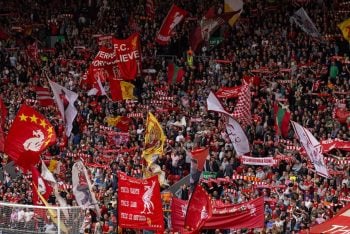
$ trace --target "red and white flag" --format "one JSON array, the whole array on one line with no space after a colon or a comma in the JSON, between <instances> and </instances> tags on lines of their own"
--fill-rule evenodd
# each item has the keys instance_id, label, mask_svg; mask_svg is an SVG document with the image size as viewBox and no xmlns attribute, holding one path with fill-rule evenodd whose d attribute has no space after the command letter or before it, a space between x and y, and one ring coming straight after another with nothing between
<instances>
[{"instance_id":1,"label":"red and white flag","mask_svg":"<svg viewBox=\"0 0 350 234\"><path fill-rule=\"evenodd\" d=\"M37 191L41 194L44 199L45 197L46 201L52 193L53 192L53 188L43 179L36 167L33 166L32 169L32 184L33 188L32 189L33 193L33 197L32 200L34 205L42 205L41 199L39 197Z\"/></svg>"},{"instance_id":2,"label":"red and white flag","mask_svg":"<svg viewBox=\"0 0 350 234\"><path fill-rule=\"evenodd\" d=\"M191 151L191 156L190 181L192 191L197 184L199 180L207 157L208 157L209 153L209 148L200 148Z\"/></svg>"},{"instance_id":3,"label":"red and white flag","mask_svg":"<svg viewBox=\"0 0 350 234\"><path fill-rule=\"evenodd\" d=\"M204 188L199 185L197 185L194 190L189 201L185 219L185 229L192 232L198 232L207 220L209 220L212 216L212 206L210 198Z\"/></svg>"},{"instance_id":4,"label":"red and white flag","mask_svg":"<svg viewBox=\"0 0 350 234\"><path fill-rule=\"evenodd\" d=\"M116 60L118 68L119 68L120 76L123 80L134 80L137 75L141 74L142 69L141 66L141 57L140 36L138 33L134 33L125 39L119 39L113 38L112 40L116 56Z\"/></svg>"},{"instance_id":5,"label":"red and white flag","mask_svg":"<svg viewBox=\"0 0 350 234\"><path fill-rule=\"evenodd\" d=\"M226 130L231 141L238 156L239 155L243 155L250 152L250 148L248 139L239 123L231 117L228 117L228 123L226 123Z\"/></svg>"},{"instance_id":6,"label":"red and white flag","mask_svg":"<svg viewBox=\"0 0 350 234\"><path fill-rule=\"evenodd\" d=\"M167 45L170 41L174 29L188 14L188 12L173 4L168 13L168 14L164 20L161 27L156 36L156 42L160 44L161 45Z\"/></svg>"},{"instance_id":7,"label":"red and white flag","mask_svg":"<svg viewBox=\"0 0 350 234\"><path fill-rule=\"evenodd\" d=\"M218 98L235 98L239 97L239 96L241 89L242 86L237 86L233 87L223 87L218 90L215 94Z\"/></svg>"},{"instance_id":8,"label":"red and white flag","mask_svg":"<svg viewBox=\"0 0 350 234\"><path fill-rule=\"evenodd\" d=\"M267 166L271 166L275 165L277 160L273 160L275 159L272 157L259 158L246 156L242 156L241 159L242 164L247 165L254 165Z\"/></svg>"},{"instance_id":9,"label":"red and white flag","mask_svg":"<svg viewBox=\"0 0 350 234\"><path fill-rule=\"evenodd\" d=\"M36 100L38 100L39 104L44 107L50 106L54 105L54 101L52 96L51 95L50 89L45 87L41 87L37 86L38 87L35 87L36 96Z\"/></svg>"},{"instance_id":10,"label":"red and white flag","mask_svg":"<svg viewBox=\"0 0 350 234\"><path fill-rule=\"evenodd\" d=\"M250 89L248 84L243 84L241 90L237 103L234 109L233 116L239 123L240 121L241 126L245 129L247 126L252 124L251 107L251 94Z\"/></svg>"},{"instance_id":11,"label":"red and white flag","mask_svg":"<svg viewBox=\"0 0 350 234\"><path fill-rule=\"evenodd\" d=\"M310 131L299 124L293 121L291 121L292 124L295 132L298 137L300 142L304 148L310 160L314 166L318 174L327 178L329 178L329 174L326 165L324 161L322 146L318 141L312 134Z\"/></svg>"},{"instance_id":12,"label":"red and white flag","mask_svg":"<svg viewBox=\"0 0 350 234\"><path fill-rule=\"evenodd\" d=\"M87 94L89 95L87 96L101 96L106 95L105 89L104 88L101 82L100 77L98 77L96 83L95 82L93 88L89 90Z\"/></svg>"},{"instance_id":13,"label":"red and white flag","mask_svg":"<svg viewBox=\"0 0 350 234\"><path fill-rule=\"evenodd\" d=\"M69 137L73 127L73 122L74 120L77 115L77 110L73 103L78 99L78 94L74 92L69 90L62 86L50 80L49 79L49 83L54 94L54 97L63 120L65 121L66 127L66 135Z\"/></svg>"},{"instance_id":14,"label":"red and white flag","mask_svg":"<svg viewBox=\"0 0 350 234\"><path fill-rule=\"evenodd\" d=\"M207 99L207 110L209 111L213 111L225 114L231 116L231 114L226 111L219 100L215 95L213 92L210 92Z\"/></svg>"},{"instance_id":15,"label":"red and white flag","mask_svg":"<svg viewBox=\"0 0 350 234\"><path fill-rule=\"evenodd\" d=\"M181 199L174 197L173 199L172 197L171 212L171 222L173 231L183 233L185 233L184 224L186 214L188 203L188 201L185 201Z\"/></svg>"},{"instance_id":16,"label":"red and white flag","mask_svg":"<svg viewBox=\"0 0 350 234\"><path fill-rule=\"evenodd\" d=\"M4 150L5 136L4 129L6 121L7 113L8 112L6 107L1 97L0 98L0 152L3 152Z\"/></svg>"},{"instance_id":17,"label":"red and white flag","mask_svg":"<svg viewBox=\"0 0 350 234\"><path fill-rule=\"evenodd\" d=\"M146 13L147 17L151 19L152 20L154 19L155 13L155 5L154 0L146 0Z\"/></svg>"},{"instance_id":18,"label":"red and white flag","mask_svg":"<svg viewBox=\"0 0 350 234\"><path fill-rule=\"evenodd\" d=\"M122 172L118 172L118 223L120 227L125 228L137 229L156 230L160 232L164 231L164 225L163 212L161 200L160 187L157 175L146 179L138 179L128 176Z\"/></svg>"}]
</instances>

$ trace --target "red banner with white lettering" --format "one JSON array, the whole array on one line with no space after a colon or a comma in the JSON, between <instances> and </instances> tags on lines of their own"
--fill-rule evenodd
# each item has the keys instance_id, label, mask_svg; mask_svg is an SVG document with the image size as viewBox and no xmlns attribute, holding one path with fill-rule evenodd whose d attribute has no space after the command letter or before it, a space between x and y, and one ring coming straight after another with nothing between
<instances>
[{"instance_id":1,"label":"red banner with white lettering","mask_svg":"<svg viewBox=\"0 0 350 234\"><path fill-rule=\"evenodd\" d=\"M128 176L124 173L118 171L118 181L119 185L118 196L118 223L121 228L127 228L153 230L158 230L156 231L164 230L164 225L162 205L161 200L160 187L157 176L154 176L147 179L138 179Z\"/></svg>"},{"instance_id":2,"label":"red banner with white lettering","mask_svg":"<svg viewBox=\"0 0 350 234\"><path fill-rule=\"evenodd\" d=\"M264 227L264 198L260 196L260 198L246 202L238 204L232 205L233 204L226 205L214 206L212 212L213 214L211 218L204 224L203 228L212 229L227 229L256 228L260 228Z\"/></svg>"},{"instance_id":3,"label":"red banner with white lettering","mask_svg":"<svg viewBox=\"0 0 350 234\"><path fill-rule=\"evenodd\" d=\"M167 17L165 18L159 31L158 31L155 41L161 45L167 45L170 41L174 28L187 16L188 12L180 8L174 4L173 4L171 8L168 13Z\"/></svg>"},{"instance_id":4,"label":"red banner with white lettering","mask_svg":"<svg viewBox=\"0 0 350 234\"><path fill-rule=\"evenodd\" d=\"M223 87L218 90L215 94L218 98L235 98L239 97L240 92L241 88L241 86L237 86L233 87Z\"/></svg>"},{"instance_id":5,"label":"red banner with white lettering","mask_svg":"<svg viewBox=\"0 0 350 234\"><path fill-rule=\"evenodd\" d=\"M113 38L112 40L116 56L116 60L119 70L120 74L120 78L124 80L134 80L137 75L141 73L141 58L140 41L140 37L138 33L134 33L126 39L119 39Z\"/></svg>"}]
</instances>

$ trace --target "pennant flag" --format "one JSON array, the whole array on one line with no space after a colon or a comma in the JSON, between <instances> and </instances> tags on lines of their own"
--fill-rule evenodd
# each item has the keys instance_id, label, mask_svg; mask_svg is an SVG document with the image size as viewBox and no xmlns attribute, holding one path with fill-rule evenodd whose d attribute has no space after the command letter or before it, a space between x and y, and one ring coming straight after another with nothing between
<instances>
[{"instance_id":1,"label":"pennant flag","mask_svg":"<svg viewBox=\"0 0 350 234\"><path fill-rule=\"evenodd\" d=\"M203 41L209 41L210 37L219 27L225 23L225 21L221 16L217 16L214 7L213 7L208 10L208 11L205 16L203 16L202 20L201 20L199 25L190 33L190 40L189 42L191 47L193 51L197 51L200 47Z\"/></svg>"},{"instance_id":2,"label":"pennant flag","mask_svg":"<svg viewBox=\"0 0 350 234\"><path fill-rule=\"evenodd\" d=\"M240 96L239 95L238 101L234 109L233 116L239 123L240 121L241 126L245 129L247 126L252 124L251 107L251 94L250 89L248 84L244 84L241 89Z\"/></svg>"},{"instance_id":3,"label":"pennant flag","mask_svg":"<svg viewBox=\"0 0 350 234\"><path fill-rule=\"evenodd\" d=\"M49 79L49 83L54 94L54 97L56 101L59 110L63 119L64 119L66 126L66 135L69 136L72 130L72 125L75 118L77 114L77 110L73 103L78 99L78 94L74 92L69 90L62 86L50 80Z\"/></svg>"},{"instance_id":4,"label":"pennant flag","mask_svg":"<svg viewBox=\"0 0 350 234\"><path fill-rule=\"evenodd\" d=\"M110 88L112 99L113 101L117 101L126 100L135 99L134 94L134 90L135 86L132 83L120 80L113 79L111 80L110 81Z\"/></svg>"},{"instance_id":5,"label":"pennant flag","mask_svg":"<svg viewBox=\"0 0 350 234\"><path fill-rule=\"evenodd\" d=\"M95 207L98 215L100 218L100 210L97 203L94 193L92 191L92 187L87 171L85 167L81 161L75 162L72 168L72 179L73 193L76 200L79 206L85 209L93 207Z\"/></svg>"},{"instance_id":6,"label":"pennant flag","mask_svg":"<svg viewBox=\"0 0 350 234\"><path fill-rule=\"evenodd\" d=\"M164 20L160 29L158 32L155 41L161 45L167 45L170 41L174 28L188 15L188 12L173 4Z\"/></svg>"},{"instance_id":7,"label":"pennant flag","mask_svg":"<svg viewBox=\"0 0 350 234\"><path fill-rule=\"evenodd\" d=\"M87 92L88 96L101 96L106 95L106 94L105 90L101 82L100 78L99 76L97 80L95 84L94 82L94 87Z\"/></svg>"},{"instance_id":8,"label":"pennant flag","mask_svg":"<svg viewBox=\"0 0 350 234\"><path fill-rule=\"evenodd\" d=\"M198 149L191 151L191 162L190 175L191 173L190 182L191 188L193 192L193 190L197 184L200 178L206 159L209 154L209 148L202 148Z\"/></svg>"},{"instance_id":9,"label":"pennant flag","mask_svg":"<svg viewBox=\"0 0 350 234\"><path fill-rule=\"evenodd\" d=\"M225 0L224 3L224 12L226 13L230 13L234 12L235 14L229 18L228 23L232 26L234 25L240 16L241 13L243 9L243 1L241 0Z\"/></svg>"},{"instance_id":10,"label":"pennant flag","mask_svg":"<svg viewBox=\"0 0 350 234\"><path fill-rule=\"evenodd\" d=\"M293 14L290 18L290 22L293 23L293 22L303 30L304 32L313 37L320 37L321 35L318 31L316 27L303 8L301 7L300 9Z\"/></svg>"},{"instance_id":11,"label":"pennant flag","mask_svg":"<svg viewBox=\"0 0 350 234\"><path fill-rule=\"evenodd\" d=\"M226 130L231 141L238 156L245 155L245 154L250 152L250 148L248 139L244 132L244 131L237 121L231 117L228 117L228 122L226 125Z\"/></svg>"},{"instance_id":12,"label":"pennant flag","mask_svg":"<svg viewBox=\"0 0 350 234\"><path fill-rule=\"evenodd\" d=\"M163 149L166 138L166 137L163 131L162 127L154 115L150 112L148 112L148 114L146 124L145 140L144 145L144 149L142 154L148 165L152 164L154 161L152 158L156 155L160 156L163 155Z\"/></svg>"},{"instance_id":13,"label":"pennant flag","mask_svg":"<svg viewBox=\"0 0 350 234\"><path fill-rule=\"evenodd\" d=\"M188 201L185 201L181 199L174 197L172 198L171 209L171 220L172 228L174 232L185 233L184 224L186 213L188 205Z\"/></svg>"},{"instance_id":14,"label":"pennant flag","mask_svg":"<svg viewBox=\"0 0 350 234\"><path fill-rule=\"evenodd\" d=\"M44 180L37 169L33 165L32 167L32 174L33 198L32 198L34 206L35 205L42 205L41 200L38 195L39 192L43 198L47 200L52 193L53 192L53 188ZM38 191L38 194L37 192L35 191Z\"/></svg>"},{"instance_id":15,"label":"pennant flag","mask_svg":"<svg viewBox=\"0 0 350 234\"><path fill-rule=\"evenodd\" d=\"M36 165L39 161L39 158L42 152L49 146L56 142L56 135L53 127L47 119L42 115L29 106L22 105L18 112L10 129L7 137L5 143L5 148L4 152L19 166L25 171L30 170L32 166Z\"/></svg>"},{"instance_id":16,"label":"pennant flag","mask_svg":"<svg viewBox=\"0 0 350 234\"><path fill-rule=\"evenodd\" d=\"M141 74L142 69L141 66L141 57L140 36L138 33L134 33L126 39L119 39L113 38L112 40L116 56L117 65L120 73L120 77L124 80L134 80L137 75Z\"/></svg>"},{"instance_id":17,"label":"pennant flag","mask_svg":"<svg viewBox=\"0 0 350 234\"><path fill-rule=\"evenodd\" d=\"M198 232L207 220L211 218L212 216L212 207L210 198L206 191L199 185L197 185L189 201L185 219L185 229L192 232Z\"/></svg>"},{"instance_id":18,"label":"pennant flag","mask_svg":"<svg viewBox=\"0 0 350 234\"><path fill-rule=\"evenodd\" d=\"M168 66L167 70L168 74L168 84L172 84L181 83L183 80L185 73L184 69L182 67L178 67L177 65L173 63L169 63Z\"/></svg>"},{"instance_id":19,"label":"pennant flag","mask_svg":"<svg viewBox=\"0 0 350 234\"><path fill-rule=\"evenodd\" d=\"M36 96L36 100L38 100L39 104L44 107L50 106L54 105L54 101L51 95L49 88L44 87L40 87L39 86L35 87Z\"/></svg>"},{"instance_id":20,"label":"pennant flag","mask_svg":"<svg viewBox=\"0 0 350 234\"><path fill-rule=\"evenodd\" d=\"M216 97L221 98L235 98L239 97L239 96L241 89L242 86L237 86L233 87L225 87L219 88L219 90L215 93Z\"/></svg>"},{"instance_id":21,"label":"pennant flag","mask_svg":"<svg viewBox=\"0 0 350 234\"><path fill-rule=\"evenodd\" d=\"M146 0L146 14L149 19L154 20L155 12L155 5L154 0Z\"/></svg>"},{"instance_id":22,"label":"pennant flag","mask_svg":"<svg viewBox=\"0 0 350 234\"><path fill-rule=\"evenodd\" d=\"M280 135L285 138L288 136L289 127L289 123L291 116L291 114L289 110L288 111L288 106L280 104L275 103L274 105L275 123L275 129L276 133Z\"/></svg>"},{"instance_id":23,"label":"pennant flag","mask_svg":"<svg viewBox=\"0 0 350 234\"><path fill-rule=\"evenodd\" d=\"M350 41L350 18L348 19L347 19L341 23L340 23L337 25L338 27L342 32L344 38L348 41Z\"/></svg>"},{"instance_id":24,"label":"pennant flag","mask_svg":"<svg viewBox=\"0 0 350 234\"><path fill-rule=\"evenodd\" d=\"M209 111L213 111L225 114L231 116L231 114L226 111L218 99L213 92L210 92L207 99L207 110Z\"/></svg>"},{"instance_id":25,"label":"pennant flag","mask_svg":"<svg viewBox=\"0 0 350 234\"><path fill-rule=\"evenodd\" d=\"M318 174L327 178L329 178L328 170L327 169L322 152L322 146L318 141L312 134L310 131L299 124L293 121L291 121L294 130L298 137L300 142L304 148L310 160L313 164Z\"/></svg>"},{"instance_id":26,"label":"pennant flag","mask_svg":"<svg viewBox=\"0 0 350 234\"><path fill-rule=\"evenodd\" d=\"M163 233L164 229L164 225L163 212L161 200L160 187L156 176L146 179L138 179L128 176L122 172L118 172L118 225L123 228L139 229L152 230L156 230Z\"/></svg>"},{"instance_id":27,"label":"pennant flag","mask_svg":"<svg viewBox=\"0 0 350 234\"><path fill-rule=\"evenodd\" d=\"M0 98L0 152L4 152L5 136L4 129L6 121L6 119L8 112L6 106L3 101L1 97Z\"/></svg>"}]
</instances>

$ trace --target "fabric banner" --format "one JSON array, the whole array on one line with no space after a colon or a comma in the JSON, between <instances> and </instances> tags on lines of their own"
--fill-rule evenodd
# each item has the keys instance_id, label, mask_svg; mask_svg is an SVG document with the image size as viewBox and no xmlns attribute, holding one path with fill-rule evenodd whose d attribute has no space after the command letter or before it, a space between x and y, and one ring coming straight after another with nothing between
<instances>
[{"instance_id":1,"label":"fabric banner","mask_svg":"<svg viewBox=\"0 0 350 234\"><path fill-rule=\"evenodd\" d=\"M244 130L248 125L252 124L251 107L251 95L250 88L248 84L243 84L241 90L240 95L238 99L237 103L234 109L233 116L241 125Z\"/></svg>"},{"instance_id":2,"label":"fabric banner","mask_svg":"<svg viewBox=\"0 0 350 234\"><path fill-rule=\"evenodd\" d=\"M236 120L229 116L228 118L228 122L226 124L226 130L231 141L238 156L243 155L250 152L250 148L248 139L244 131L240 125Z\"/></svg>"},{"instance_id":3,"label":"fabric banner","mask_svg":"<svg viewBox=\"0 0 350 234\"><path fill-rule=\"evenodd\" d=\"M85 209L90 208L95 208L98 215L99 216L100 209L99 208L95 197L93 192L92 191L92 186L86 169L82 161L78 161L73 165L72 170L72 181L73 193L76 201L79 206Z\"/></svg>"},{"instance_id":4,"label":"fabric banner","mask_svg":"<svg viewBox=\"0 0 350 234\"><path fill-rule=\"evenodd\" d=\"M185 72L183 68L182 67L178 67L177 65L173 63L169 63L168 66L167 70L168 76L168 84L172 84L181 83L185 74Z\"/></svg>"},{"instance_id":5,"label":"fabric banner","mask_svg":"<svg viewBox=\"0 0 350 234\"><path fill-rule=\"evenodd\" d=\"M330 139L324 140L320 142L322 146L323 149L323 153L327 153L332 150L334 149L338 149L348 151L350 151L350 141L345 141L335 138L337 139Z\"/></svg>"},{"instance_id":6,"label":"fabric banner","mask_svg":"<svg viewBox=\"0 0 350 234\"><path fill-rule=\"evenodd\" d=\"M73 122L75 118L77 115L77 110L73 103L78 99L78 94L74 92L69 90L62 86L50 80L49 79L49 83L54 94L54 97L56 101L59 110L61 114L62 118L65 122L66 126L66 136L70 136L73 126Z\"/></svg>"},{"instance_id":7,"label":"fabric banner","mask_svg":"<svg viewBox=\"0 0 350 234\"><path fill-rule=\"evenodd\" d=\"M188 202L174 197L173 199L172 197L171 212L171 218L172 230L175 232L185 233L184 224L186 213Z\"/></svg>"},{"instance_id":8,"label":"fabric banner","mask_svg":"<svg viewBox=\"0 0 350 234\"><path fill-rule=\"evenodd\" d=\"M8 112L6 107L1 97L0 98L0 152L2 152L4 151L5 137L4 129L6 121L6 119Z\"/></svg>"},{"instance_id":9,"label":"fabric banner","mask_svg":"<svg viewBox=\"0 0 350 234\"><path fill-rule=\"evenodd\" d=\"M164 20L161 27L156 36L156 42L160 44L161 45L167 45L170 41L174 28L187 16L188 12L180 8L174 4L173 4L168 13L168 14Z\"/></svg>"},{"instance_id":10,"label":"fabric banner","mask_svg":"<svg viewBox=\"0 0 350 234\"><path fill-rule=\"evenodd\" d=\"M52 96L51 95L50 89L45 87L41 87L37 86L38 87L35 87L36 96L36 100L38 100L40 105L44 107L50 106L54 105L54 101Z\"/></svg>"},{"instance_id":11,"label":"fabric banner","mask_svg":"<svg viewBox=\"0 0 350 234\"><path fill-rule=\"evenodd\" d=\"M218 99L213 92L210 92L207 99L207 110L209 111L213 111L225 114L231 116L231 114L226 111Z\"/></svg>"},{"instance_id":12,"label":"fabric banner","mask_svg":"<svg viewBox=\"0 0 350 234\"><path fill-rule=\"evenodd\" d=\"M118 39L114 38L112 39L116 56L116 60L118 68L119 68L120 76L123 80L134 80L137 75L141 74L142 69L141 66L141 58L140 35L137 33L132 33L128 38L124 39Z\"/></svg>"},{"instance_id":13,"label":"fabric banner","mask_svg":"<svg viewBox=\"0 0 350 234\"><path fill-rule=\"evenodd\" d=\"M306 33L313 37L320 37L321 35L318 31L316 27L312 21L309 17L305 10L302 7L297 11L290 17L290 21L291 23L293 22L298 26Z\"/></svg>"},{"instance_id":14,"label":"fabric banner","mask_svg":"<svg viewBox=\"0 0 350 234\"><path fill-rule=\"evenodd\" d=\"M318 141L312 134L310 131L299 124L293 121L291 121L292 124L295 132L298 136L300 142L304 148L310 160L314 166L317 172L322 176L329 178L328 170L327 169L322 152L322 146Z\"/></svg>"},{"instance_id":15,"label":"fabric banner","mask_svg":"<svg viewBox=\"0 0 350 234\"><path fill-rule=\"evenodd\" d=\"M243 1L241 0L225 0L224 3L224 12L227 13L235 12L235 14L228 20L228 24L229 23L231 27L232 26L234 25L240 16L241 13L243 9Z\"/></svg>"},{"instance_id":16,"label":"fabric banner","mask_svg":"<svg viewBox=\"0 0 350 234\"><path fill-rule=\"evenodd\" d=\"M118 225L123 228L141 229L163 231L164 227L163 212L161 200L160 187L156 176L146 179L138 179L128 176L124 173L118 171Z\"/></svg>"},{"instance_id":17,"label":"fabric banner","mask_svg":"<svg viewBox=\"0 0 350 234\"><path fill-rule=\"evenodd\" d=\"M239 97L240 92L241 88L241 86L237 86L233 87L223 87L218 90L215 94L218 98L235 98Z\"/></svg>"},{"instance_id":18,"label":"fabric banner","mask_svg":"<svg viewBox=\"0 0 350 234\"><path fill-rule=\"evenodd\" d=\"M289 129L289 125L291 114L288 108L288 106L280 104L275 103L274 107L275 123L275 131L283 137L287 137L288 135Z\"/></svg>"},{"instance_id":19,"label":"fabric banner","mask_svg":"<svg viewBox=\"0 0 350 234\"><path fill-rule=\"evenodd\" d=\"M206 221L212 217L212 207L210 198L204 188L199 185L197 185L194 190L189 201L185 219L185 229L189 231L193 231L198 232L205 223Z\"/></svg>"},{"instance_id":20,"label":"fabric banner","mask_svg":"<svg viewBox=\"0 0 350 234\"><path fill-rule=\"evenodd\" d=\"M275 161L273 157L258 158L254 157L242 156L241 159L242 164L247 165L253 165L268 166L272 166L276 164L276 159Z\"/></svg>"},{"instance_id":21,"label":"fabric banner","mask_svg":"<svg viewBox=\"0 0 350 234\"><path fill-rule=\"evenodd\" d=\"M118 101L134 99L134 87L135 87L132 83L121 80L113 79L111 79L110 82L110 88L111 96L113 101Z\"/></svg>"},{"instance_id":22,"label":"fabric banner","mask_svg":"<svg viewBox=\"0 0 350 234\"><path fill-rule=\"evenodd\" d=\"M39 158L42 152L49 146L56 142L56 135L53 127L47 119L42 115L29 106L22 105L18 112L10 129L7 137L5 143L5 147L4 151L17 165L21 167L24 171L31 170L31 166L35 165L39 162Z\"/></svg>"},{"instance_id":23,"label":"fabric banner","mask_svg":"<svg viewBox=\"0 0 350 234\"><path fill-rule=\"evenodd\" d=\"M124 132L128 132L129 128L129 126L131 119L125 116L119 116L115 117L108 117L106 118L108 126L112 127L116 127L117 128L121 131Z\"/></svg>"},{"instance_id":24,"label":"fabric banner","mask_svg":"<svg viewBox=\"0 0 350 234\"><path fill-rule=\"evenodd\" d=\"M191 152L191 158L190 179L190 183L192 191L198 182L204 166L206 159L209 154L209 148L203 148L199 149L193 150Z\"/></svg>"},{"instance_id":25,"label":"fabric banner","mask_svg":"<svg viewBox=\"0 0 350 234\"><path fill-rule=\"evenodd\" d=\"M265 198L261 197L254 200L234 205L230 204L231 205L214 206L212 212L213 214L211 218L205 223L203 228L214 229L235 229L248 228L246 229L255 228L263 228L264 226L265 215L264 214L264 199Z\"/></svg>"},{"instance_id":26,"label":"fabric banner","mask_svg":"<svg viewBox=\"0 0 350 234\"><path fill-rule=\"evenodd\" d=\"M149 111L146 123L146 127L145 138L143 154L142 154L147 163L148 166L152 164L154 161L153 157L157 155L162 155L163 153L163 149L166 138L166 137L163 131L162 127L154 115L150 112Z\"/></svg>"}]
</instances>

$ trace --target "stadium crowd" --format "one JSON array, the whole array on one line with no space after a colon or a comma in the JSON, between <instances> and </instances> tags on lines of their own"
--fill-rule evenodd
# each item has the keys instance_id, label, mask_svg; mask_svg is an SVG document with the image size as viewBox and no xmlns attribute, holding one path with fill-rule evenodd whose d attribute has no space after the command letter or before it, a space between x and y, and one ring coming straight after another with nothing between
<instances>
[{"instance_id":1,"label":"stadium crowd","mask_svg":"<svg viewBox=\"0 0 350 234\"><path fill-rule=\"evenodd\" d=\"M296 233L332 218L347 201L350 183L349 178L349 166L328 162L332 177L328 179L318 176L310 166L309 160L297 150L288 148L275 131L274 103L281 102L289 106L292 120L306 126L318 140L335 139L350 141L350 120L338 121L332 113L335 106L341 103L350 108L349 95L350 77L348 64L349 44L341 35L336 24L347 18L347 6L331 0L305 1L245 1L243 14L234 26L224 25L214 34L224 39L219 45L211 46L207 43L197 51L192 51L188 43L191 31L209 7L216 6L219 13L223 10L223 3L219 1L180 0L168 1L156 1L156 10L154 22L145 16L145 1L139 0L117 1L99 0L59 1L35 0L27 1L16 0L12 1L0 1L0 29L10 35L0 39L0 82L1 96L9 110L5 130L9 128L21 104L36 99L35 86L48 87L48 78L80 94L76 104L78 115L74 122L71 136L67 139L60 114L55 107L42 107L37 103L30 103L47 117L55 127L58 138L57 143L49 148L42 158L47 159L54 158L60 162L56 176L62 185L61 193L69 205L76 206L71 187L71 169L80 152L88 157L95 194L101 210L101 219L97 221L94 209L86 213L80 233L117 233L117 181L116 172L120 170L136 177L142 177L142 151L147 110L153 112L163 127L167 137L166 154L157 161L166 173L169 185L173 184L189 173L190 167L187 152L197 146L210 146L210 152L203 171L216 173L216 178L230 178L234 175L253 176L271 186L257 189L252 181L236 179L225 182L202 180L203 185L215 200L229 203L239 203L261 196L265 198L265 227L257 230L202 230L207 233ZM154 69L156 73L144 73L134 81L137 102L112 102L108 96L88 96L86 87L80 85L81 79L98 50L98 45L94 34L113 35L118 38L125 38L135 31L140 32L142 43L142 69ZM206 99L210 91L215 91L222 87L232 87L242 84L242 79L254 79L251 83L253 124L245 129L252 148L251 156L266 157L285 155L275 166L252 166L242 165L225 133L225 125L218 114L206 111ZM29 180L23 175L13 179L5 172L0 189L0 200L4 202L31 204L32 193ZM177 27L169 45L163 47L156 44L154 37L173 2L190 13L189 17ZM143 118L132 117L129 129L129 142L111 142L102 126L107 126L107 118L138 112L143 112ZM289 18L299 7L301 3L323 37L319 38L311 37L289 22ZM166 67L170 61L186 69L185 77L182 83L168 84ZM162 92L173 99L161 106L150 103ZM36 42L39 49L39 59L33 59L24 51ZM329 154L344 159L349 156L349 152L333 149ZM179 194L181 199L187 200L190 194L189 186L183 185ZM233 111L236 99L223 99L227 111ZM286 139L298 145L292 126ZM187 62L188 53L194 53L194 61L191 67ZM0 152L3 167L9 162L8 157ZM102 155L114 155L109 162L104 161ZM183 116L188 124L182 127L175 123L180 123ZM53 195L48 201L52 204L57 204ZM59 38L53 44L48 38ZM265 69L270 72L253 73ZM131 230L124 230L125 233L136 233ZM47 227L52 228L52 223L47 223ZM167 222L167 233L171 230Z\"/></svg>"}]
</instances>

